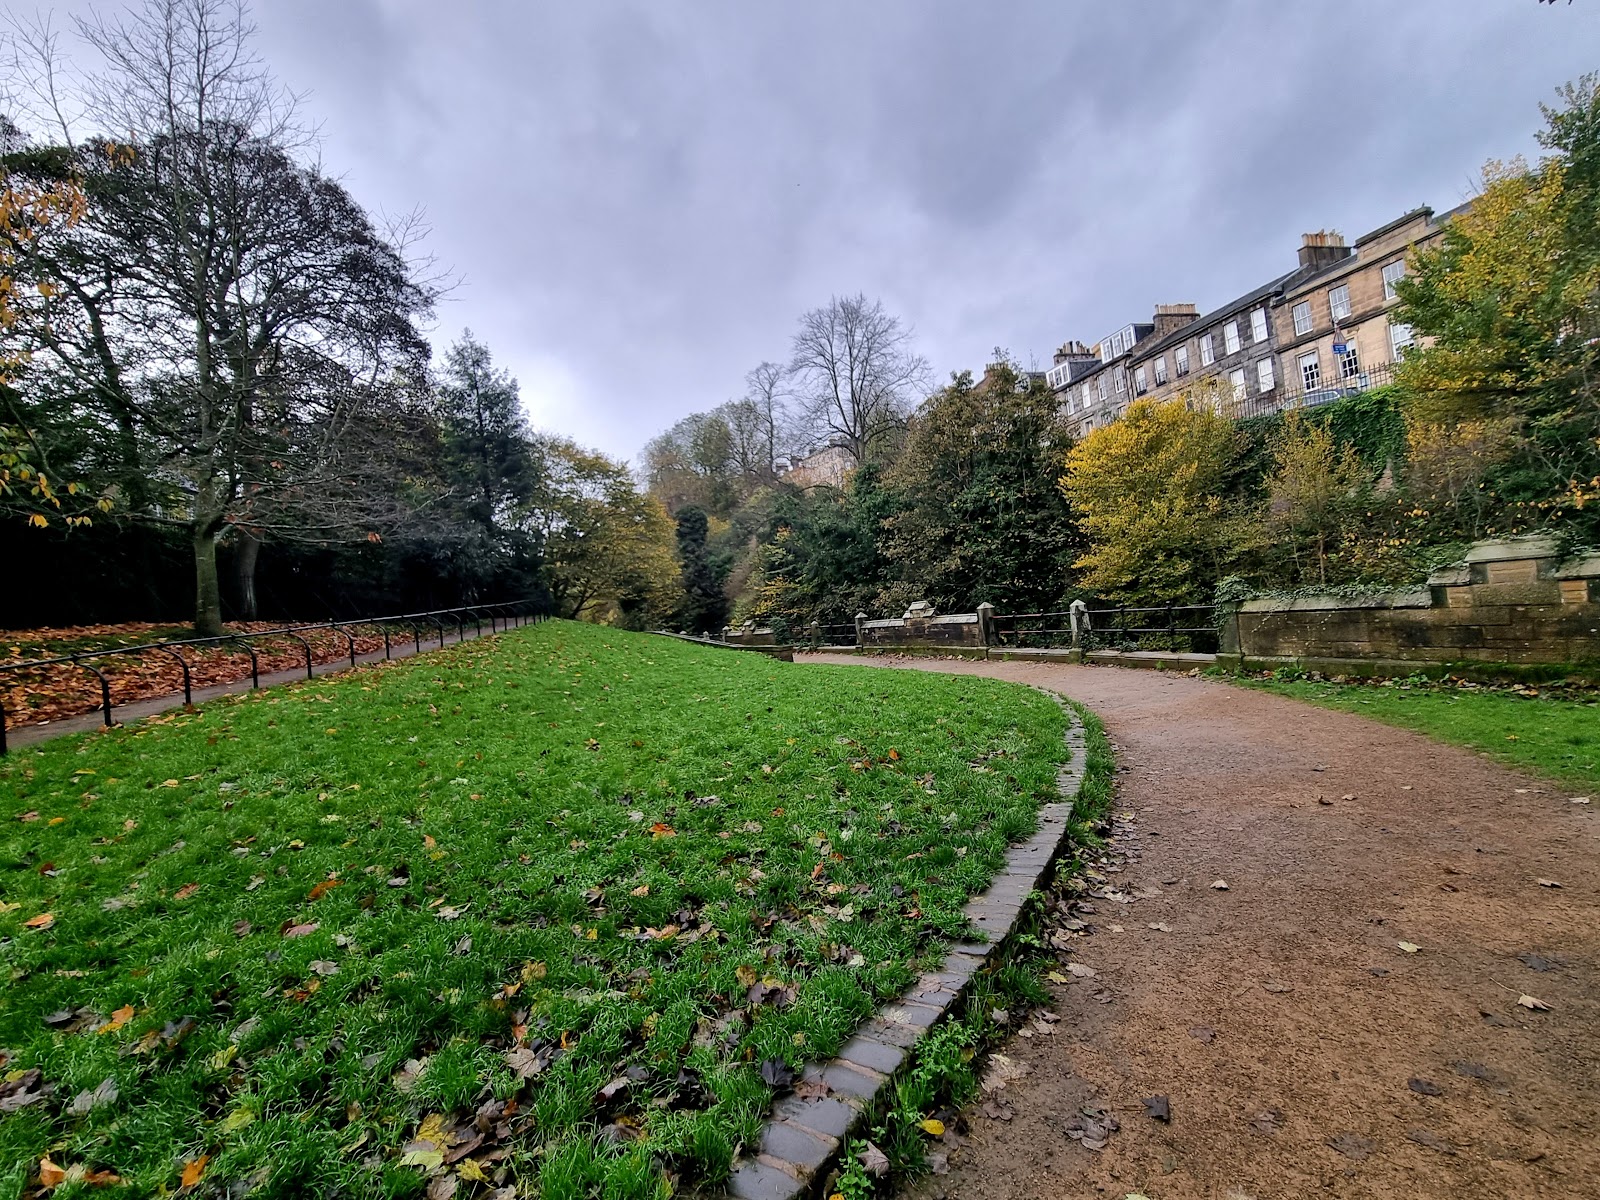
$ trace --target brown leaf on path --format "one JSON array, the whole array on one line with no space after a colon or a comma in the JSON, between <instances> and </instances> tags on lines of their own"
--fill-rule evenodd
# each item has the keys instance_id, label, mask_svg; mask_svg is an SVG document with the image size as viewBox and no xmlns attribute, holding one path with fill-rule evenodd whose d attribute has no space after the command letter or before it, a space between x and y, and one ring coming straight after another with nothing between
<instances>
[{"instance_id":1,"label":"brown leaf on path","mask_svg":"<svg viewBox=\"0 0 1600 1200\"><path fill-rule=\"evenodd\" d=\"M1444 1138L1428 1130L1420 1128L1415 1128L1408 1131L1406 1136L1410 1141L1441 1153L1449 1155L1457 1154L1454 1146Z\"/></svg>"},{"instance_id":2,"label":"brown leaf on path","mask_svg":"<svg viewBox=\"0 0 1600 1200\"><path fill-rule=\"evenodd\" d=\"M1201 1026L1190 1027L1189 1035L1204 1044L1209 1044L1214 1040L1216 1035L1214 1030L1209 1027Z\"/></svg>"},{"instance_id":3,"label":"brown leaf on path","mask_svg":"<svg viewBox=\"0 0 1600 1200\"><path fill-rule=\"evenodd\" d=\"M1417 1077L1413 1077L1408 1080L1408 1088L1415 1093L1426 1096L1435 1097L1444 1095L1444 1088L1429 1080Z\"/></svg>"},{"instance_id":4,"label":"brown leaf on path","mask_svg":"<svg viewBox=\"0 0 1600 1200\"><path fill-rule=\"evenodd\" d=\"M1543 1001L1531 995L1523 993L1518 997L1517 1004L1526 1009L1537 1012L1550 1011L1550 1006Z\"/></svg>"},{"instance_id":5,"label":"brown leaf on path","mask_svg":"<svg viewBox=\"0 0 1600 1200\"><path fill-rule=\"evenodd\" d=\"M1164 1123L1170 1123L1171 1115L1170 1098L1164 1093L1142 1099L1148 1117Z\"/></svg>"},{"instance_id":6,"label":"brown leaf on path","mask_svg":"<svg viewBox=\"0 0 1600 1200\"><path fill-rule=\"evenodd\" d=\"M1225 880L1217 879L1210 886L1212 890L1225 891L1231 890Z\"/></svg>"},{"instance_id":7,"label":"brown leaf on path","mask_svg":"<svg viewBox=\"0 0 1600 1200\"><path fill-rule=\"evenodd\" d=\"M1537 878L1535 882L1537 886L1554 889L1559 889L1564 886L1558 881L1552 879L1542 878Z\"/></svg>"},{"instance_id":8,"label":"brown leaf on path","mask_svg":"<svg viewBox=\"0 0 1600 1200\"><path fill-rule=\"evenodd\" d=\"M1279 994L1286 994L1294 991L1293 985L1274 980L1266 980L1262 982L1262 987L1269 992Z\"/></svg>"},{"instance_id":9,"label":"brown leaf on path","mask_svg":"<svg viewBox=\"0 0 1600 1200\"><path fill-rule=\"evenodd\" d=\"M798 1098L805 1100L820 1100L826 1098L832 1090L830 1085L819 1076L811 1079L802 1080L795 1084L793 1091Z\"/></svg>"},{"instance_id":10,"label":"brown leaf on path","mask_svg":"<svg viewBox=\"0 0 1600 1200\"><path fill-rule=\"evenodd\" d=\"M1281 1111L1274 1109L1268 1109L1258 1112L1252 1120L1252 1124L1263 1133L1269 1135L1275 1135L1282 1127L1283 1118Z\"/></svg>"},{"instance_id":11,"label":"brown leaf on path","mask_svg":"<svg viewBox=\"0 0 1600 1200\"><path fill-rule=\"evenodd\" d=\"M1339 1153L1356 1161L1366 1160L1376 1150L1376 1143L1371 1139L1361 1135L1346 1131L1328 1139L1326 1144Z\"/></svg>"}]
</instances>

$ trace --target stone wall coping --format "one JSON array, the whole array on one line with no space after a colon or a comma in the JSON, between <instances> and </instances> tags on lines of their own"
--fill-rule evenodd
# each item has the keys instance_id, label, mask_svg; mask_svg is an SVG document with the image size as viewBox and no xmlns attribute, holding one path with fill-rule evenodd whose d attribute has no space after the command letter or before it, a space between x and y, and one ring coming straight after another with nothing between
<instances>
[{"instance_id":1,"label":"stone wall coping","mask_svg":"<svg viewBox=\"0 0 1600 1200\"><path fill-rule=\"evenodd\" d=\"M1474 543L1466 552L1464 559L1467 564L1521 560L1555 558L1558 554L1554 538L1536 535L1524 537L1485 540Z\"/></svg>"},{"instance_id":2,"label":"stone wall coping","mask_svg":"<svg viewBox=\"0 0 1600 1200\"><path fill-rule=\"evenodd\" d=\"M789 1096L777 1102L756 1145L746 1147L727 1180L727 1194L737 1200L795 1200L810 1195L846 1150L850 1135L870 1128L877 1115L892 1102L895 1080L912 1064L916 1042L963 1004L973 975L999 962L999 957L1021 920L1029 893L1047 884L1069 836L1069 814L1083 782L1087 761L1087 737L1081 717L1057 695L1046 691L1068 715L1065 739L1069 753L1056 780L1063 801L1040 806L1037 832L1007 849L1006 862L985 893L973 898L962 911L989 940L954 944L940 969L928 973L861 1025L833 1060L807 1065L802 1078L828 1082L834 1095L815 1101Z\"/></svg>"},{"instance_id":3,"label":"stone wall coping","mask_svg":"<svg viewBox=\"0 0 1600 1200\"><path fill-rule=\"evenodd\" d=\"M1242 601L1239 608L1240 613L1259 613L1365 609L1419 608L1432 607L1431 595L1426 588L1384 592L1352 597L1322 594L1296 597L1266 597Z\"/></svg>"},{"instance_id":4,"label":"stone wall coping","mask_svg":"<svg viewBox=\"0 0 1600 1200\"><path fill-rule=\"evenodd\" d=\"M976 613L969 614L949 614L934 616L926 619L926 623L931 625L942 624L975 624L980 620Z\"/></svg>"},{"instance_id":5,"label":"stone wall coping","mask_svg":"<svg viewBox=\"0 0 1600 1200\"><path fill-rule=\"evenodd\" d=\"M1431 586L1461 586L1468 585L1472 582L1471 567L1465 564L1455 564L1436 569L1428 575L1427 583Z\"/></svg>"},{"instance_id":6,"label":"stone wall coping","mask_svg":"<svg viewBox=\"0 0 1600 1200\"><path fill-rule=\"evenodd\" d=\"M863 628L903 628L907 623L905 619L899 618L891 618L887 619L879 619L862 621Z\"/></svg>"},{"instance_id":7,"label":"stone wall coping","mask_svg":"<svg viewBox=\"0 0 1600 1200\"><path fill-rule=\"evenodd\" d=\"M1600 552L1593 552L1567 560L1559 566L1555 573L1555 578L1561 579L1600 578Z\"/></svg>"}]
</instances>

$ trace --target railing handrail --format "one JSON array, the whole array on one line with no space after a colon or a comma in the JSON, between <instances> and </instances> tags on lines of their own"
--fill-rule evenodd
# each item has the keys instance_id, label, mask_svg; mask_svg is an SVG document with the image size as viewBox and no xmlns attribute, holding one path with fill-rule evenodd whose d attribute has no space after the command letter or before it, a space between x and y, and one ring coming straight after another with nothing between
<instances>
[{"instance_id":1,"label":"railing handrail","mask_svg":"<svg viewBox=\"0 0 1600 1200\"><path fill-rule=\"evenodd\" d=\"M260 688L259 667L251 639L290 636L301 643L305 656L308 679L314 675L311 644L299 634L309 631L332 630L426 620L439 627L441 648L445 643L445 624L439 618L447 615L457 620L458 642L464 638L464 624L458 614L472 614L481 623L478 613L503 612L508 616L539 615L525 611L536 603L531 600L516 600L381 616L285 625L264 630L234 632L183 639L162 639L77 652L69 655L0 664L0 672L27 670L59 665L77 666L93 673L100 682L102 697L100 706L107 728L113 724L109 684L102 672L85 660L140 653L154 649L165 650L183 666L185 702L190 703L189 666L175 648L217 645L223 643L242 643L252 659L252 687ZM7 753L5 708L0 702L0 755ZM353 639L346 633L352 664L356 657ZM384 635L384 657L390 657L391 648L386 631Z\"/></svg>"}]
</instances>

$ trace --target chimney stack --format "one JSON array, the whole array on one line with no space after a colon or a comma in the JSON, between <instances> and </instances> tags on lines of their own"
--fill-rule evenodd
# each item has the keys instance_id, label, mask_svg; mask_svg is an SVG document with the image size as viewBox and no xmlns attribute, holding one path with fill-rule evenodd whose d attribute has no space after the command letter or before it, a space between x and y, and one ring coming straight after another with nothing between
<instances>
[{"instance_id":1,"label":"chimney stack","mask_svg":"<svg viewBox=\"0 0 1600 1200\"><path fill-rule=\"evenodd\" d=\"M1299 252L1299 263L1302 268L1318 268L1336 263L1350 256L1353 252L1345 243L1342 235L1333 231L1324 230L1304 234Z\"/></svg>"},{"instance_id":2,"label":"chimney stack","mask_svg":"<svg viewBox=\"0 0 1600 1200\"><path fill-rule=\"evenodd\" d=\"M1059 366L1066 362L1096 358L1094 351L1079 340L1072 340L1065 343L1056 350L1053 356L1053 366Z\"/></svg>"},{"instance_id":3,"label":"chimney stack","mask_svg":"<svg viewBox=\"0 0 1600 1200\"><path fill-rule=\"evenodd\" d=\"M1199 316L1197 307L1194 303L1157 304L1153 318L1153 337L1159 339L1194 322Z\"/></svg>"}]
</instances>

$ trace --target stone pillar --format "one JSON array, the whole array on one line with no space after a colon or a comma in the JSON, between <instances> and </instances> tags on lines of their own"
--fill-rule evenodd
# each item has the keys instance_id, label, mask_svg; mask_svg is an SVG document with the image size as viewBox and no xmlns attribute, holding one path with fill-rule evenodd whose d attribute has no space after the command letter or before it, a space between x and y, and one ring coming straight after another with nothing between
<instances>
[{"instance_id":1,"label":"stone pillar","mask_svg":"<svg viewBox=\"0 0 1600 1200\"><path fill-rule=\"evenodd\" d=\"M1088 608L1085 602L1081 600L1073 600L1069 607L1069 614L1071 630L1071 645L1073 649L1082 649L1083 635L1090 631L1090 622Z\"/></svg>"},{"instance_id":2,"label":"stone pillar","mask_svg":"<svg viewBox=\"0 0 1600 1200\"><path fill-rule=\"evenodd\" d=\"M977 607L980 643L986 647L996 644L994 632L994 606L986 601Z\"/></svg>"},{"instance_id":3,"label":"stone pillar","mask_svg":"<svg viewBox=\"0 0 1600 1200\"><path fill-rule=\"evenodd\" d=\"M867 614L863 612L858 612L854 619L856 631L856 643L858 647L865 647L866 643L864 626L868 618Z\"/></svg>"}]
</instances>

